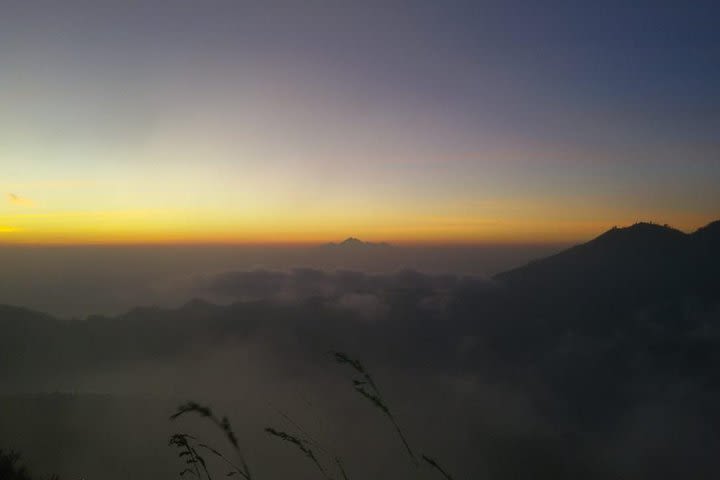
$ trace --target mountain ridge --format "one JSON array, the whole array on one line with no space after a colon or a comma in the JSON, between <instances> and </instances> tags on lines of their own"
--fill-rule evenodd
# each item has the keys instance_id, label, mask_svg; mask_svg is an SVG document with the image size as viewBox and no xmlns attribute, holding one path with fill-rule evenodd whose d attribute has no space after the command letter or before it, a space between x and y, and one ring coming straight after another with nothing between
<instances>
[{"instance_id":1,"label":"mountain ridge","mask_svg":"<svg viewBox=\"0 0 720 480\"><path fill-rule=\"evenodd\" d=\"M702 296L711 292L708 283L717 284L718 264L718 248L720 244L720 221L715 221L689 234L666 225L644 222L621 228L615 227L587 242L569 248L551 256L532 261L523 266L500 273L492 277L498 282L511 288L556 297L581 292L586 295L618 295L635 301L655 295L669 294L676 295L698 294L702 291Z\"/></svg>"}]
</instances>

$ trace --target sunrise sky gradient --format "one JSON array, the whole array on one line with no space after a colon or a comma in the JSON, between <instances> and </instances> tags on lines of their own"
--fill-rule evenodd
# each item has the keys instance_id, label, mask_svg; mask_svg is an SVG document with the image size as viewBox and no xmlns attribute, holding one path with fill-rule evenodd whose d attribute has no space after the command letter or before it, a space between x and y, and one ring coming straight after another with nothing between
<instances>
[{"instance_id":1,"label":"sunrise sky gradient","mask_svg":"<svg viewBox=\"0 0 720 480\"><path fill-rule=\"evenodd\" d=\"M0 5L0 243L318 243L356 236L365 240L415 244L532 243L582 241L612 226L648 219L690 231L720 216L720 8L711 2L494 2L419 2L67 1L10 1Z\"/></svg>"}]
</instances>

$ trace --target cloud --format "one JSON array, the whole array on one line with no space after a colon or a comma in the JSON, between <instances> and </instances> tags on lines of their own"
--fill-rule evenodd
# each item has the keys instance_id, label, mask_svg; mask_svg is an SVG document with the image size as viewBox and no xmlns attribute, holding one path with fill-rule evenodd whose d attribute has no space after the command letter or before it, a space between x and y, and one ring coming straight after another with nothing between
<instances>
[{"instance_id":1,"label":"cloud","mask_svg":"<svg viewBox=\"0 0 720 480\"><path fill-rule=\"evenodd\" d=\"M387 313L387 307L379 297L373 294L353 293L346 293L341 296L333 305L339 309L354 312L360 318L364 320L376 320L383 316Z\"/></svg>"},{"instance_id":2,"label":"cloud","mask_svg":"<svg viewBox=\"0 0 720 480\"><path fill-rule=\"evenodd\" d=\"M31 200L17 195L13 193L8 193L7 196L8 201L13 205L19 206L30 207L35 206L35 203Z\"/></svg>"},{"instance_id":3,"label":"cloud","mask_svg":"<svg viewBox=\"0 0 720 480\"><path fill-rule=\"evenodd\" d=\"M351 295L353 305L359 300L352 295L369 295L383 297L401 292L415 292L419 298L431 297L443 292L476 283L478 287L488 286L489 282L483 278L471 276L425 274L411 270L403 270L395 273L373 274L356 271L340 270L332 272L307 268L297 268L288 272L261 270L227 272L200 279L198 286L206 292L238 300L292 298L298 299L315 297L339 299L346 295Z\"/></svg>"}]
</instances>

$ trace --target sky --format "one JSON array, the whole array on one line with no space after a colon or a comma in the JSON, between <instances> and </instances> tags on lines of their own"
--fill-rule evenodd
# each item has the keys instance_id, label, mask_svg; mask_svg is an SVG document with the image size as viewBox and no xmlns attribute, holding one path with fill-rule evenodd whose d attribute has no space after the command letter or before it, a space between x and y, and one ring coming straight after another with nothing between
<instances>
[{"instance_id":1,"label":"sky","mask_svg":"<svg viewBox=\"0 0 720 480\"><path fill-rule=\"evenodd\" d=\"M690 231L720 217L720 9L715 2L368 2L132 1L0 1L0 243L24 244L149 243L232 243L287 244L335 241L348 236L407 244L543 243L585 240L611 227L648 219Z\"/></svg>"}]
</instances>

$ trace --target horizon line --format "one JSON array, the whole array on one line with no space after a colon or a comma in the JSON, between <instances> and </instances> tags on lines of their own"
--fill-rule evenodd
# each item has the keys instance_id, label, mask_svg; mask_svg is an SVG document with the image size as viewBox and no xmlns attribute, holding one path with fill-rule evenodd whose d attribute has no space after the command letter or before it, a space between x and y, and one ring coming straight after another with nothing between
<instances>
[{"instance_id":1,"label":"horizon line","mask_svg":"<svg viewBox=\"0 0 720 480\"><path fill-rule=\"evenodd\" d=\"M376 235L370 235L371 240L364 240L362 235L353 234L325 239L318 239L290 240L281 240L271 239L260 241L256 240L224 239L211 240L171 235L147 239L137 237L128 239L92 239L82 240L76 239L59 240L52 238L45 240L19 240L0 239L0 248L19 247L146 247L193 247L300 248L317 248L325 246L339 246L348 239L355 239L366 244L405 248L476 248L538 246L567 246L585 243L611 230L628 228L640 224L649 224L672 229L689 235L719 220L712 220L697 227L688 230L665 223L637 219L633 223L609 225L599 228L592 233L564 237L541 235L532 240L529 235L521 235L517 237L478 239L450 239L446 240L434 239L375 239ZM123 236L121 231L119 237Z\"/></svg>"}]
</instances>

